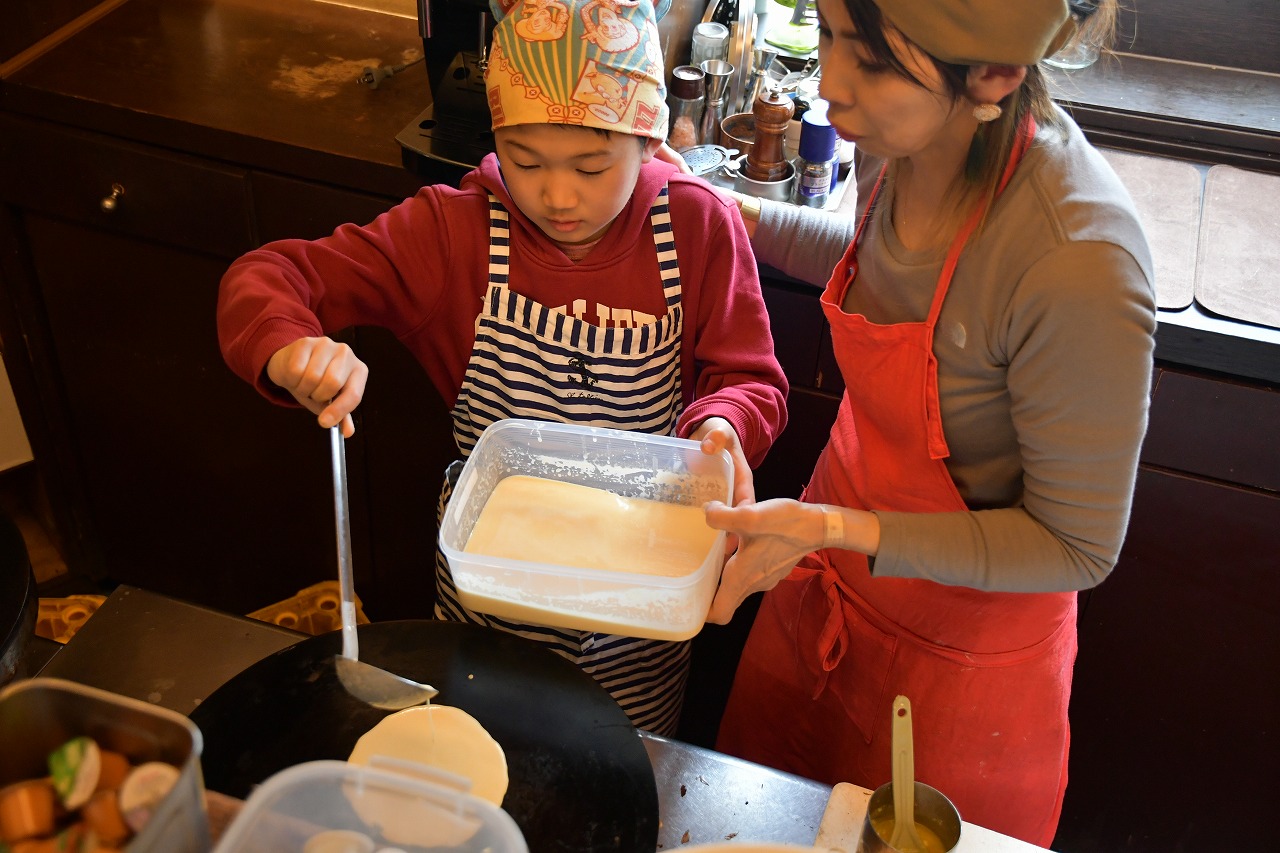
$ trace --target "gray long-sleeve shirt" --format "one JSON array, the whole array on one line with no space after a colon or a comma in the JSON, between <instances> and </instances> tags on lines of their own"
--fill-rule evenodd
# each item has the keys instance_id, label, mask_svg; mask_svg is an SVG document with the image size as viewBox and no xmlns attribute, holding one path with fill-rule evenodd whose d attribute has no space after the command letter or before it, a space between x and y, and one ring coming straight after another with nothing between
<instances>
[{"instance_id":1,"label":"gray long-sleeve shirt","mask_svg":"<svg viewBox=\"0 0 1280 853\"><path fill-rule=\"evenodd\" d=\"M942 310L935 338L943 428L951 453L946 466L971 512L924 514L879 511L882 544L873 566L876 576L916 577L993 591L1056 591L1088 588L1102 581L1116 561L1128 521L1139 450L1146 428L1156 321L1151 256L1130 197L1106 162L1064 114L1065 130L1042 129L978 235L966 247ZM942 265L942 253L907 251L893 234L887 197L877 203L859 249L860 274L843 307L880 324L924 321ZM857 220L807 208L765 203L753 243L758 260L802 281L824 284L853 236ZM858 164L859 216L882 163L868 160ZM857 375L843 377L852 387Z\"/></svg>"}]
</instances>

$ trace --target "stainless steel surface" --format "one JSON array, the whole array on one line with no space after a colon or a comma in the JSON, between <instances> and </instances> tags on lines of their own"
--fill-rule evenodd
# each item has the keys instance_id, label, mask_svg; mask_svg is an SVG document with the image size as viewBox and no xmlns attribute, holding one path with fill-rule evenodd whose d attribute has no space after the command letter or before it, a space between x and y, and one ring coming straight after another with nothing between
<instances>
[{"instance_id":1,"label":"stainless steel surface","mask_svg":"<svg viewBox=\"0 0 1280 853\"><path fill-rule=\"evenodd\" d=\"M693 745L642 732L641 736L650 756L657 784L661 822L658 839L660 851L691 844L762 841L813 846L832 787Z\"/></svg>"},{"instance_id":2,"label":"stainless steel surface","mask_svg":"<svg viewBox=\"0 0 1280 853\"><path fill-rule=\"evenodd\" d=\"M39 674L55 675L189 714L202 700L235 675L262 658L304 639L305 635L270 624L209 609L141 589L121 585ZM653 768L659 797L659 850L671 850L686 843L732 840L790 842L809 845L814 841L831 787L685 743L641 732Z\"/></svg>"},{"instance_id":3,"label":"stainless steel surface","mask_svg":"<svg viewBox=\"0 0 1280 853\"><path fill-rule=\"evenodd\" d=\"M795 175L795 167L787 162L785 175L777 180L769 181L763 181L752 179L740 171L735 174L733 188L737 192L775 201L791 202Z\"/></svg>"},{"instance_id":4,"label":"stainless steel surface","mask_svg":"<svg viewBox=\"0 0 1280 853\"><path fill-rule=\"evenodd\" d=\"M872 793L867 804L858 847L858 853L888 853L935 850L941 849L942 853L953 853L964 836L962 819L952 802L938 790L926 784L917 781L912 783L912 828L923 827L937 837L927 845L910 843L897 837L898 827L907 825L896 820L900 810L896 800L893 782L883 784ZM889 820L892 828L891 838L887 840L881 834L885 825ZM874 815L875 825L871 822Z\"/></svg>"},{"instance_id":5,"label":"stainless steel surface","mask_svg":"<svg viewBox=\"0 0 1280 853\"><path fill-rule=\"evenodd\" d=\"M694 174L700 176L712 176L728 164L732 158L739 156L740 151L715 144L702 144L680 151L681 155Z\"/></svg>"},{"instance_id":6,"label":"stainless steel surface","mask_svg":"<svg viewBox=\"0 0 1280 853\"><path fill-rule=\"evenodd\" d=\"M705 108L698 135L700 144L721 144L720 133L720 124L727 112L729 100L729 84L734 73L734 66L722 60L707 60L700 65L705 75L706 89Z\"/></svg>"},{"instance_id":7,"label":"stainless steel surface","mask_svg":"<svg viewBox=\"0 0 1280 853\"><path fill-rule=\"evenodd\" d=\"M368 663L359 660L356 621L356 603L351 545L345 440L339 424L330 428L330 442L340 599L342 651L334 660L339 680L345 690L354 697L373 706L387 710L399 710L426 703L439 692L435 688L410 680Z\"/></svg>"},{"instance_id":8,"label":"stainless steel surface","mask_svg":"<svg viewBox=\"0 0 1280 853\"><path fill-rule=\"evenodd\" d=\"M120 585L40 671L39 675L63 678L125 695L188 715L204 699L233 676L264 657L304 639L306 635L271 624L207 608L127 585Z\"/></svg>"}]
</instances>

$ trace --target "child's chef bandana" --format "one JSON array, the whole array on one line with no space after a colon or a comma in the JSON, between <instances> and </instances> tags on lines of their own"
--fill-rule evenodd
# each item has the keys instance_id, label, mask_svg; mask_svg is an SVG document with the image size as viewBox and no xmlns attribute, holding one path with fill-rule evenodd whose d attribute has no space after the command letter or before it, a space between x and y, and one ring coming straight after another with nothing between
<instances>
[{"instance_id":1,"label":"child's chef bandana","mask_svg":"<svg viewBox=\"0 0 1280 853\"><path fill-rule=\"evenodd\" d=\"M572 124L665 140L668 123L664 68L653 0L489 0L497 20L485 75L493 129L524 124ZM661 0L663 12L670 0Z\"/></svg>"}]
</instances>

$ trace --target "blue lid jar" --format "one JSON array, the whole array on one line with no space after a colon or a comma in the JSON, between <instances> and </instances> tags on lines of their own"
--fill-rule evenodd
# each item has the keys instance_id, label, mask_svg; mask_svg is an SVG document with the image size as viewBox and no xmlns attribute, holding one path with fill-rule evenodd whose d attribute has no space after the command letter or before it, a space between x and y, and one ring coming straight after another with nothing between
<instances>
[{"instance_id":1,"label":"blue lid jar","mask_svg":"<svg viewBox=\"0 0 1280 853\"><path fill-rule=\"evenodd\" d=\"M835 158L838 140L835 129L828 121L825 110L811 109L804 113L801 120L801 131L798 152L800 159L812 162L826 162Z\"/></svg>"}]
</instances>

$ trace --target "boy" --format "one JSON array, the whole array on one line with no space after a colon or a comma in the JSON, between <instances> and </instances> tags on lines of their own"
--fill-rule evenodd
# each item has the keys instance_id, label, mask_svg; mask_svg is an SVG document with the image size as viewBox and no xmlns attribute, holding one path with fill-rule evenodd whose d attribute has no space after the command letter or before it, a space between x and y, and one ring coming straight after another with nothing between
<instances>
[{"instance_id":1,"label":"boy","mask_svg":"<svg viewBox=\"0 0 1280 853\"><path fill-rule=\"evenodd\" d=\"M348 347L325 334L355 324L387 326L414 353L452 410L455 439L464 457L487 425L504 417L525 417L703 439L706 450L728 449L735 462L735 503L754 500L750 473L785 425L786 381L777 363L749 242L735 206L703 183L652 157L666 135L667 115L655 12L648 0L517 0L497 25L485 77L498 151L454 187L426 187L364 228L346 224L323 240L274 242L235 261L223 279L219 302L219 337L227 364L273 402L300 404L318 415L319 425L355 431L350 416L362 397L368 370ZM438 617L482 624L533 638L578 664L606 688L639 727L671 735L678 720L689 663L689 645L514 624L467 611L459 605L446 562L437 552Z\"/></svg>"}]
</instances>

